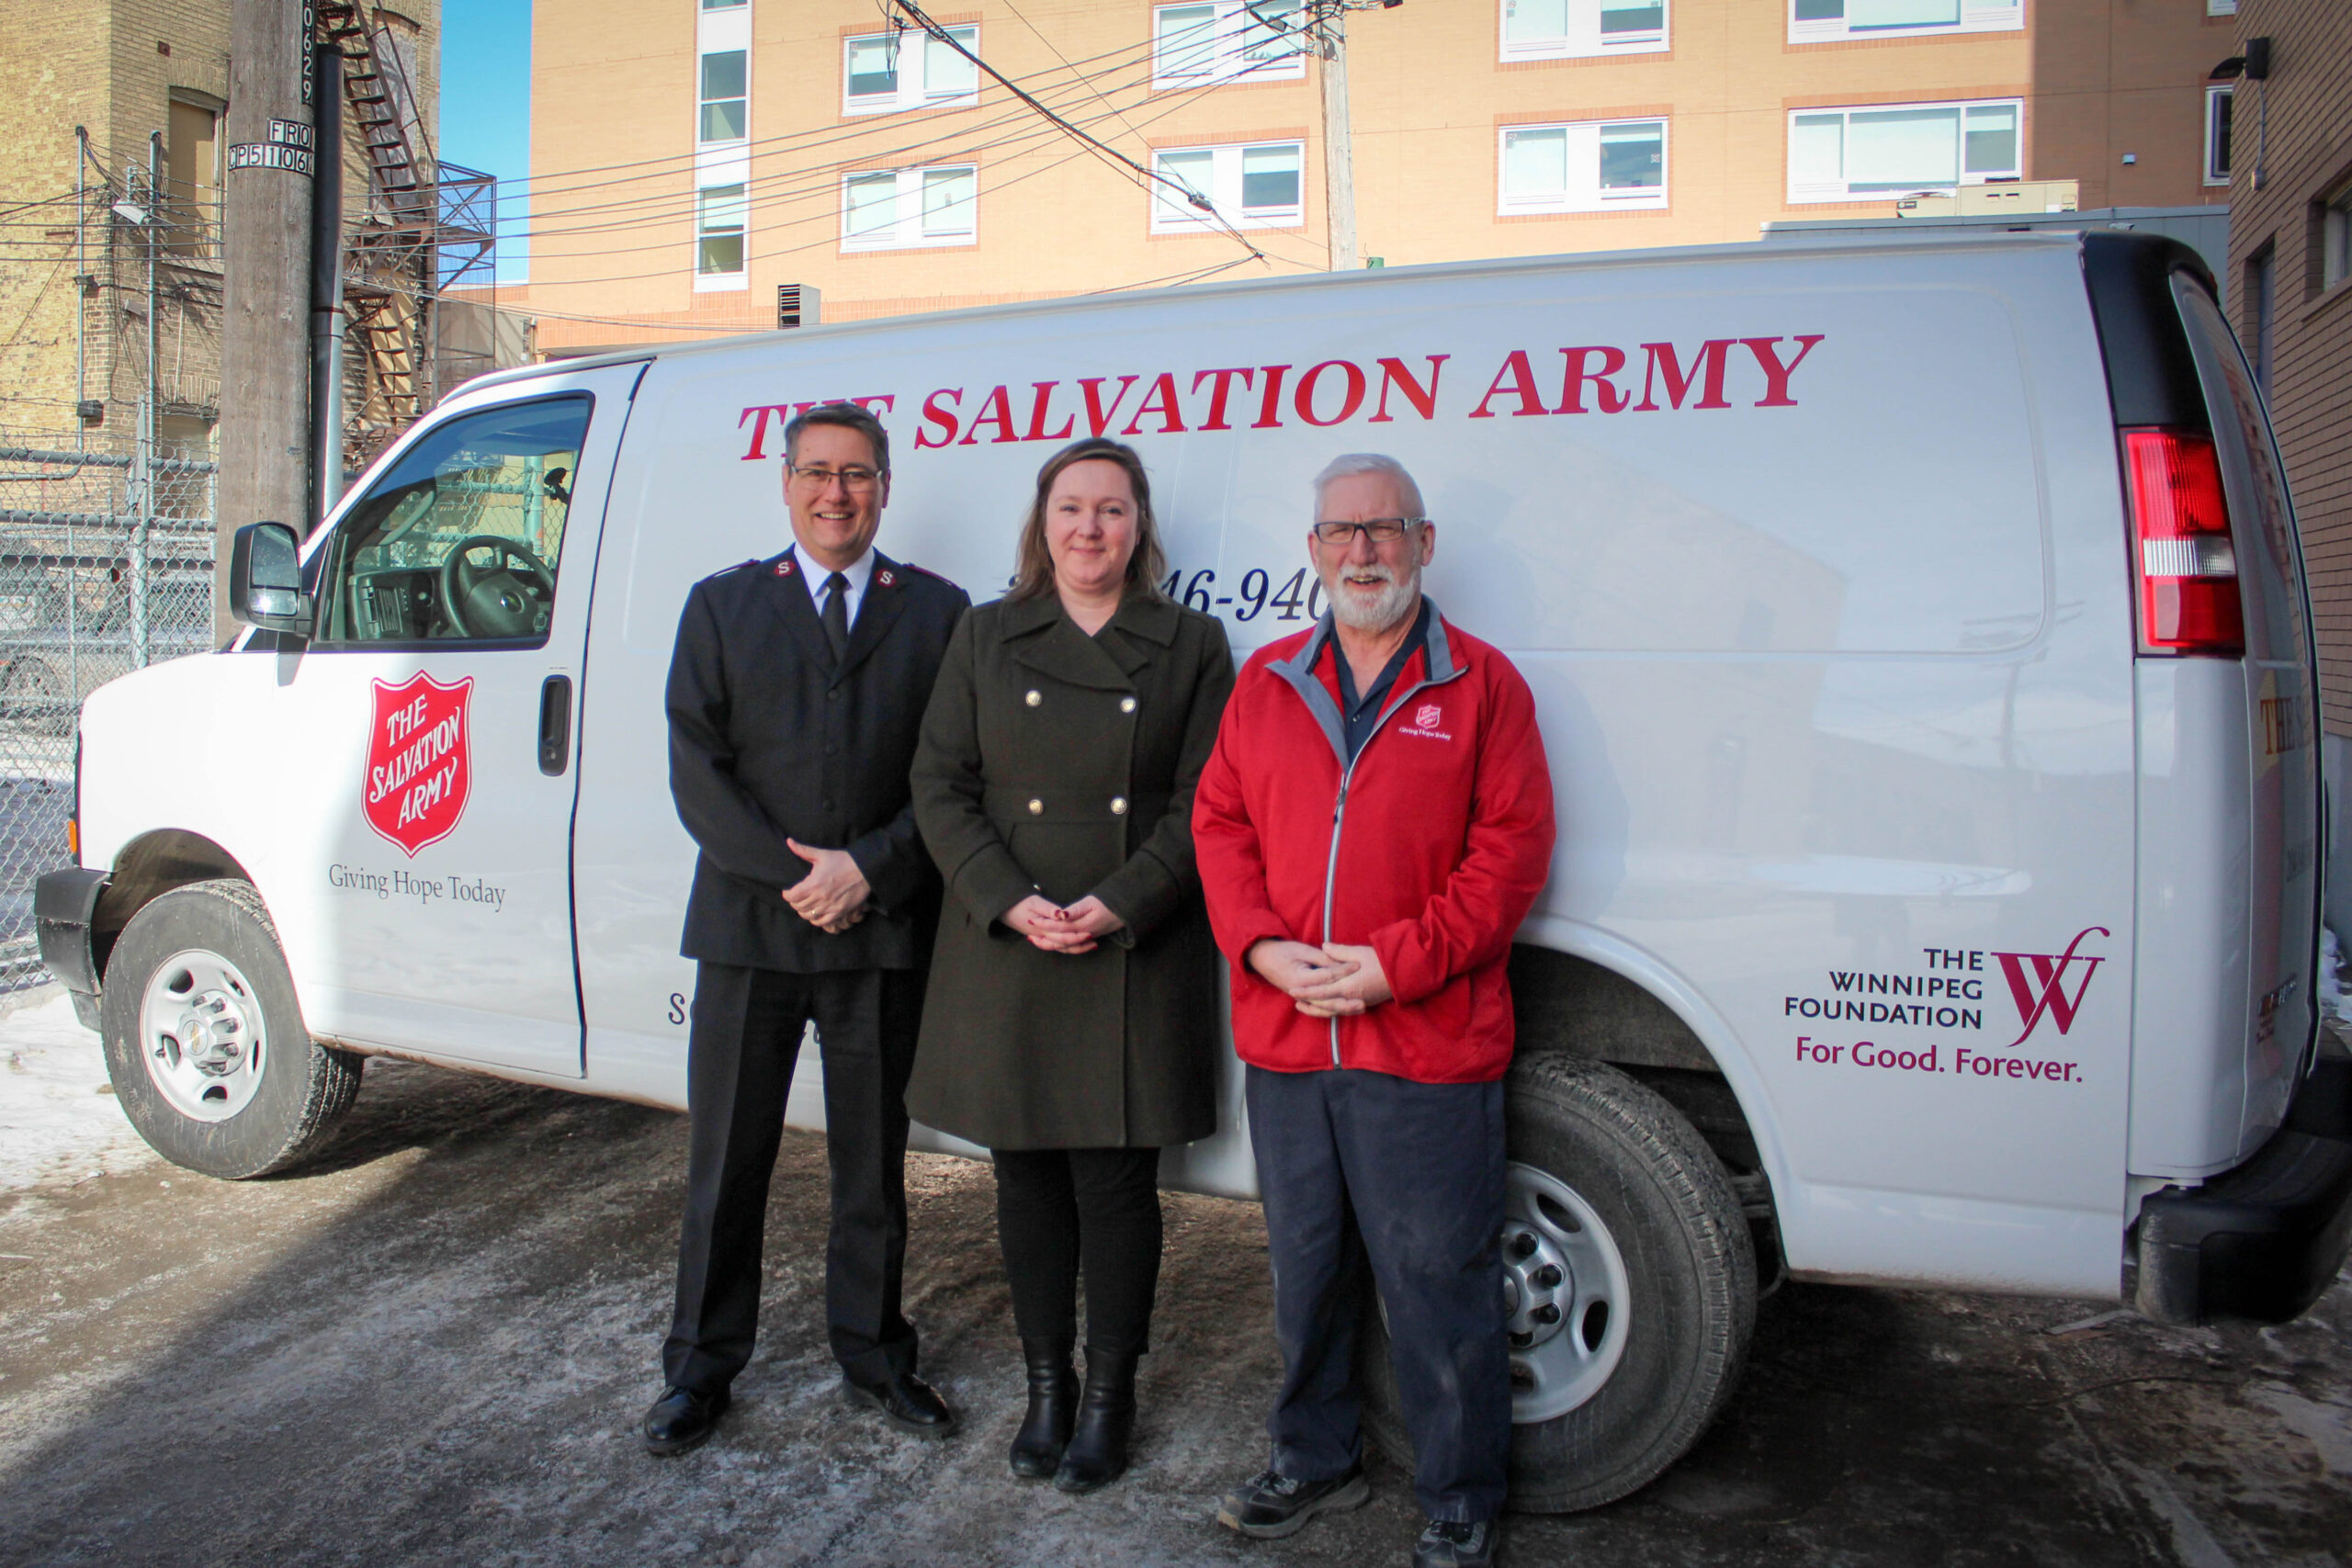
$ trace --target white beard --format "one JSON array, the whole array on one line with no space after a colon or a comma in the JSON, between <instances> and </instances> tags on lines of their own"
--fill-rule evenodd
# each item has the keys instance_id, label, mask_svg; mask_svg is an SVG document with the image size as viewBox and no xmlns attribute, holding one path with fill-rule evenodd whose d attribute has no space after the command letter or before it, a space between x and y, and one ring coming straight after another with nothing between
<instances>
[{"instance_id":1,"label":"white beard","mask_svg":"<svg viewBox=\"0 0 2352 1568\"><path fill-rule=\"evenodd\" d=\"M1336 620L1352 629L1375 633L1387 630L1400 621L1414 604L1419 592L1420 572L1418 567L1406 575L1385 564L1363 569L1343 565L1323 585ZM1349 577L1365 573L1378 577L1385 586L1371 593L1344 581Z\"/></svg>"}]
</instances>

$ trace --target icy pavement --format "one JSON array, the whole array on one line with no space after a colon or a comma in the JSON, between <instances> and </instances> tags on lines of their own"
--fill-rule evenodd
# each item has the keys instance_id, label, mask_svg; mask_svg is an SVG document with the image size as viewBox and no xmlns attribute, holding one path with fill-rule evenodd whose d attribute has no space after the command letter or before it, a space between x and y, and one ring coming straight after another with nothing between
<instances>
[{"instance_id":1,"label":"icy pavement","mask_svg":"<svg viewBox=\"0 0 2352 1568\"><path fill-rule=\"evenodd\" d=\"M99 1037L77 1023L69 997L61 992L0 1017L0 1190L51 1182L72 1182L100 1173L121 1173L156 1157L126 1120L113 1094Z\"/></svg>"}]
</instances>

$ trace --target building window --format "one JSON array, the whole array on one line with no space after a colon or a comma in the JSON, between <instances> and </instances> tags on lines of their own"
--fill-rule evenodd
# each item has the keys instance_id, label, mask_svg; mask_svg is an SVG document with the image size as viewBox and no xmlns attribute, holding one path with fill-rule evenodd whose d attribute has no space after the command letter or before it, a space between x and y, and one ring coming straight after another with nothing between
<instances>
[{"instance_id":1,"label":"building window","mask_svg":"<svg viewBox=\"0 0 2352 1568\"><path fill-rule=\"evenodd\" d=\"M1501 54L1503 60L1563 58L1657 51L1668 50L1667 0L1502 0Z\"/></svg>"},{"instance_id":2,"label":"building window","mask_svg":"<svg viewBox=\"0 0 2352 1568\"><path fill-rule=\"evenodd\" d=\"M2023 27L2022 0L1790 0L1789 41L1792 43L2018 29Z\"/></svg>"},{"instance_id":3,"label":"building window","mask_svg":"<svg viewBox=\"0 0 2352 1568\"><path fill-rule=\"evenodd\" d=\"M2206 0L2206 15L2210 17L2221 17L2234 16L2238 9L2238 0Z\"/></svg>"},{"instance_id":4,"label":"building window","mask_svg":"<svg viewBox=\"0 0 2352 1568\"><path fill-rule=\"evenodd\" d=\"M1502 215L1599 211L1625 208L1661 208L1667 205L1665 121L1656 119L1511 127L1499 132L1498 212Z\"/></svg>"},{"instance_id":5,"label":"building window","mask_svg":"<svg viewBox=\"0 0 2352 1568\"><path fill-rule=\"evenodd\" d=\"M1155 157L1155 170L1162 177L1153 201L1151 228L1154 232L1184 232L1226 224L1240 229L1295 226L1303 220L1302 173L1303 142L1287 141L1161 151Z\"/></svg>"},{"instance_id":6,"label":"building window","mask_svg":"<svg viewBox=\"0 0 2352 1568\"><path fill-rule=\"evenodd\" d=\"M2223 85L2207 88L2204 139L2203 182L2210 186L2228 186L2231 178L2231 144L2233 85Z\"/></svg>"},{"instance_id":7,"label":"building window","mask_svg":"<svg viewBox=\"0 0 2352 1568\"><path fill-rule=\"evenodd\" d=\"M745 241L747 212L746 186L742 184L706 186L697 192L697 289L745 288Z\"/></svg>"},{"instance_id":8,"label":"building window","mask_svg":"<svg viewBox=\"0 0 2352 1568\"><path fill-rule=\"evenodd\" d=\"M1792 204L1847 200L1872 196L1954 191L1957 186L2019 177L2021 100L1984 101L1794 111L1789 118L1789 200Z\"/></svg>"},{"instance_id":9,"label":"building window","mask_svg":"<svg viewBox=\"0 0 2352 1568\"><path fill-rule=\"evenodd\" d=\"M862 251L975 243L976 240L976 169L969 164L858 173L846 176L843 183L843 248Z\"/></svg>"},{"instance_id":10,"label":"building window","mask_svg":"<svg viewBox=\"0 0 2352 1568\"><path fill-rule=\"evenodd\" d=\"M723 10L738 8L747 4L747 0L700 0L700 8L705 11Z\"/></svg>"},{"instance_id":11,"label":"building window","mask_svg":"<svg viewBox=\"0 0 2352 1568\"><path fill-rule=\"evenodd\" d=\"M745 140L747 133L747 51L738 50L703 53L700 58L700 113L699 141L706 143Z\"/></svg>"},{"instance_id":12,"label":"building window","mask_svg":"<svg viewBox=\"0 0 2352 1568\"><path fill-rule=\"evenodd\" d=\"M1213 0L1209 3L1156 6L1154 13L1153 86L1187 87L1245 77L1251 79L1295 78L1304 75L1306 15L1303 0Z\"/></svg>"},{"instance_id":13,"label":"building window","mask_svg":"<svg viewBox=\"0 0 2352 1568\"><path fill-rule=\"evenodd\" d=\"M194 258L217 259L222 207L220 186L219 114L214 107L174 96L168 104L168 130L164 195L166 250L175 254Z\"/></svg>"},{"instance_id":14,"label":"building window","mask_svg":"<svg viewBox=\"0 0 2352 1568\"><path fill-rule=\"evenodd\" d=\"M977 102L978 73L972 60L940 38L909 31L854 37L844 40L844 114L881 113L938 105ZM961 26L944 29L975 55L978 52L978 28Z\"/></svg>"},{"instance_id":15,"label":"building window","mask_svg":"<svg viewBox=\"0 0 2352 1568\"><path fill-rule=\"evenodd\" d=\"M2352 276L2352 185L2347 185L2322 202L2319 207L2320 249L2322 264L2321 282L2323 288L2331 288Z\"/></svg>"}]
</instances>

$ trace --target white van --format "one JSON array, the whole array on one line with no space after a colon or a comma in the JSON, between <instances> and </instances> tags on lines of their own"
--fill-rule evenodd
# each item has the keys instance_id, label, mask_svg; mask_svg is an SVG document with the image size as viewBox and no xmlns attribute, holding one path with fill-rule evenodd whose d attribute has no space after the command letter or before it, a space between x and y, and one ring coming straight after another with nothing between
<instances>
[{"instance_id":1,"label":"white van","mask_svg":"<svg viewBox=\"0 0 2352 1568\"><path fill-rule=\"evenodd\" d=\"M1311 475L1341 451L1393 453L1415 472L1446 541L1429 586L1448 616L1509 652L1535 692L1558 794L1557 858L1512 967L1521 1028L1510 1097L1516 1506L1557 1511L1601 1504L1652 1479L1691 1444L1734 1387L1759 1293L1787 1277L2113 1298L2169 1322L2293 1316L2335 1276L2352 1224L2351 1065L2317 1061L2316 957L2323 817L2312 642L2297 534L2263 409L2199 262L2174 243L2098 232L1516 260L1076 299L797 332L511 371L471 382L388 452L307 544L266 523L238 536L232 596L252 627L230 650L142 671L93 694L81 719L79 860L39 886L42 953L102 1031L123 1108L168 1158L223 1178L283 1168L315 1148L356 1093L365 1055L393 1055L582 1091L682 1107L691 966L676 951L694 852L666 793L662 685L682 600L695 579L782 547L781 426L797 408L854 398L892 430L896 482L881 545L987 597L1004 582L1035 468L1075 434L1128 439L1153 467L1177 597L1222 615L1238 653L1307 625L1321 609L1305 544ZM1219 1135L1165 1156L1171 1187L1254 1195L1236 1073ZM820 1124L812 1052L791 1117ZM1375 1393L1374 1428L1401 1448L1393 1401ZM1375 1307L1365 1373L1387 1386Z\"/></svg>"}]
</instances>

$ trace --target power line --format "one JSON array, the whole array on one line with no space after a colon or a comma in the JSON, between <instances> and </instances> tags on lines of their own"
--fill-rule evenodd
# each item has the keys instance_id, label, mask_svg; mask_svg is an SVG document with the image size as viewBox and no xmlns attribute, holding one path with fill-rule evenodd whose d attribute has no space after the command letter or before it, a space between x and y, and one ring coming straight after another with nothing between
<instances>
[{"instance_id":1,"label":"power line","mask_svg":"<svg viewBox=\"0 0 2352 1568\"><path fill-rule=\"evenodd\" d=\"M913 0L891 0L930 35L944 42L1013 93L1040 114L1088 147L1131 170L1141 178L1166 186L1182 196L1188 203L1209 214L1230 237L1262 262L1263 254L1221 216L1205 197L1182 184L1140 164L1061 117L984 62L949 32L929 17Z\"/></svg>"}]
</instances>

